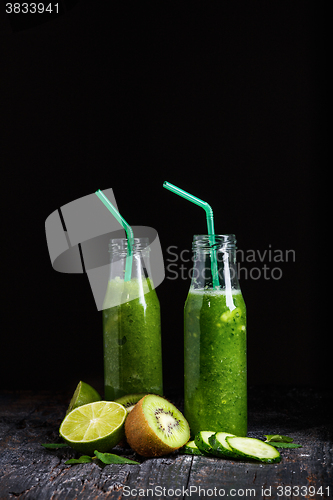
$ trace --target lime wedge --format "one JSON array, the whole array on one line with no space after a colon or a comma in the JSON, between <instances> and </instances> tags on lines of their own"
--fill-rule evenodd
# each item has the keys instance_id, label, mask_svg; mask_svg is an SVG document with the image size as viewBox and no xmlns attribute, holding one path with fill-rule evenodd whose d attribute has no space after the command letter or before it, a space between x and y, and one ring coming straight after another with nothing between
<instances>
[{"instance_id":1,"label":"lime wedge","mask_svg":"<svg viewBox=\"0 0 333 500\"><path fill-rule=\"evenodd\" d=\"M68 407L66 415L74 409L85 404L102 400L99 394L93 387L86 383L82 381L80 381L76 388Z\"/></svg>"},{"instance_id":2,"label":"lime wedge","mask_svg":"<svg viewBox=\"0 0 333 500\"><path fill-rule=\"evenodd\" d=\"M84 454L93 455L95 450L102 452L106 452L110 450L124 438L124 424L127 414L126 409L120 404L108 401L99 401L80 406L66 415L60 426L59 432L63 439L74 449Z\"/></svg>"}]
</instances>

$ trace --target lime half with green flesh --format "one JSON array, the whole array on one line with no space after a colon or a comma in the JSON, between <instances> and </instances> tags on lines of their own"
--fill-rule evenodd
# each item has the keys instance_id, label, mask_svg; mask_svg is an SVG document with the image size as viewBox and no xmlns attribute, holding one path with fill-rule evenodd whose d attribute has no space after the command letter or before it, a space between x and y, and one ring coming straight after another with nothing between
<instances>
[{"instance_id":1,"label":"lime half with green flesh","mask_svg":"<svg viewBox=\"0 0 333 500\"><path fill-rule=\"evenodd\" d=\"M99 393L90 385L82 381L80 381L76 388L68 407L66 415L74 409L80 406L93 402L102 400Z\"/></svg>"},{"instance_id":2,"label":"lime half with green flesh","mask_svg":"<svg viewBox=\"0 0 333 500\"><path fill-rule=\"evenodd\" d=\"M124 438L124 424L127 414L126 409L121 405L115 402L105 401L99 401L80 406L66 415L60 427L59 432L62 438L75 450L88 455L93 455L95 450L102 452L108 452Z\"/></svg>"}]
</instances>

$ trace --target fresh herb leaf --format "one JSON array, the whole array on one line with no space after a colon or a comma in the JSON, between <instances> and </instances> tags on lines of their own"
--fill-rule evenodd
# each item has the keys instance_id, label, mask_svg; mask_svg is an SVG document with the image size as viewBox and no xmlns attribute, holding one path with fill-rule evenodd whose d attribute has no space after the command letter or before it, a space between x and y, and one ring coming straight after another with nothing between
<instances>
[{"instance_id":1,"label":"fresh herb leaf","mask_svg":"<svg viewBox=\"0 0 333 500\"><path fill-rule=\"evenodd\" d=\"M70 446L69 445L65 443L43 443L42 446L48 449L55 449L62 448Z\"/></svg>"},{"instance_id":2,"label":"fresh herb leaf","mask_svg":"<svg viewBox=\"0 0 333 500\"><path fill-rule=\"evenodd\" d=\"M93 458L89 456L84 455L77 459L70 459L65 462L66 466L68 464L74 464L91 463L93 459Z\"/></svg>"},{"instance_id":3,"label":"fresh herb leaf","mask_svg":"<svg viewBox=\"0 0 333 500\"><path fill-rule=\"evenodd\" d=\"M280 435L276 435L276 434L274 435L265 435L266 439L266 442L272 442L270 441L277 442L289 443L293 442L293 438L286 436Z\"/></svg>"},{"instance_id":4,"label":"fresh herb leaf","mask_svg":"<svg viewBox=\"0 0 333 500\"><path fill-rule=\"evenodd\" d=\"M267 442L266 440L267 443L277 448L298 448L302 447L302 445L294 443L288 442L277 442L271 441Z\"/></svg>"},{"instance_id":5,"label":"fresh herb leaf","mask_svg":"<svg viewBox=\"0 0 333 500\"><path fill-rule=\"evenodd\" d=\"M279 435L275 435L277 434L273 435L265 435L266 439L267 438L265 442L277 448L298 448L302 447L302 445L294 443L293 442L293 438L287 436Z\"/></svg>"},{"instance_id":6,"label":"fresh herb leaf","mask_svg":"<svg viewBox=\"0 0 333 500\"><path fill-rule=\"evenodd\" d=\"M96 450L94 452L95 456L105 464L110 464L114 463L121 464L119 463L133 464L137 464L139 465L141 463L134 461L130 460L124 457L119 456L114 454L106 453L101 453Z\"/></svg>"}]
</instances>

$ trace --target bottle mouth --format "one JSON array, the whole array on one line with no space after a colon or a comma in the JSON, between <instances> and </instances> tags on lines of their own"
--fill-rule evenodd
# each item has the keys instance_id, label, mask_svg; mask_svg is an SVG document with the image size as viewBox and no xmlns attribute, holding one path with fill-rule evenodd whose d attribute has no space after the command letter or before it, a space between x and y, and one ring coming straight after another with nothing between
<instances>
[{"instance_id":1,"label":"bottle mouth","mask_svg":"<svg viewBox=\"0 0 333 500\"><path fill-rule=\"evenodd\" d=\"M234 234L217 234L212 237L209 235L203 234L193 235L192 249L193 251L200 250L214 250L219 251L236 250L236 239Z\"/></svg>"},{"instance_id":2,"label":"bottle mouth","mask_svg":"<svg viewBox=\"0 0 333 500\"><path fill-rule=\"evenodd\" d=\"M109 245L109 252L112 253L123 254L121 253L127 254L128 244L127 238L115 238L110 240ZM141 238L134 238L133 253L141 252L145 250L148 251L150 250L149 245L149 237L143 237Z\"/></svg>"}]
</instances>

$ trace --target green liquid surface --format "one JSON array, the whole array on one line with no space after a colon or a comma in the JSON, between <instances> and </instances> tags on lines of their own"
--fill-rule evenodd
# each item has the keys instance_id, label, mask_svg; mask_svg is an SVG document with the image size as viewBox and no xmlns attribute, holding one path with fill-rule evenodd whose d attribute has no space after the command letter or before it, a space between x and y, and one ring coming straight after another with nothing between
<instances>
[{"instance_id":1,"label":"green liquid surface","mask_svg":"<svg viewBox=\"0 0 333 500\"><path fill-rule=\"evenodd\" d=\"M151 286L149 279L140 280L136 279L126 282L119 278L110 280L106 297L107 305L112 306L103 310L104 369L105 389L105 399L112 400L128 394L148 392L163 395L162 378L161 337L160 318L160 307L158 298L155 291ZM126 301L119 305L112 305L118 301L120 296L125 297Z\"/></svg>"},{"instance_id":2,"label":"green liquid surface","mask_svg":"<svg viewBox=\"0 0 333 500\"><path fill-rule=\"evenodd\" d=\"M232 290L228 297L224 291L190 289L184 310L185 328L184 346L185 352L185 414L191 429L191 436L202 430L223 431L240 436L247 436L247 381L246 358L246 308L241 292Z\"/></svg>"}]
</instances>

